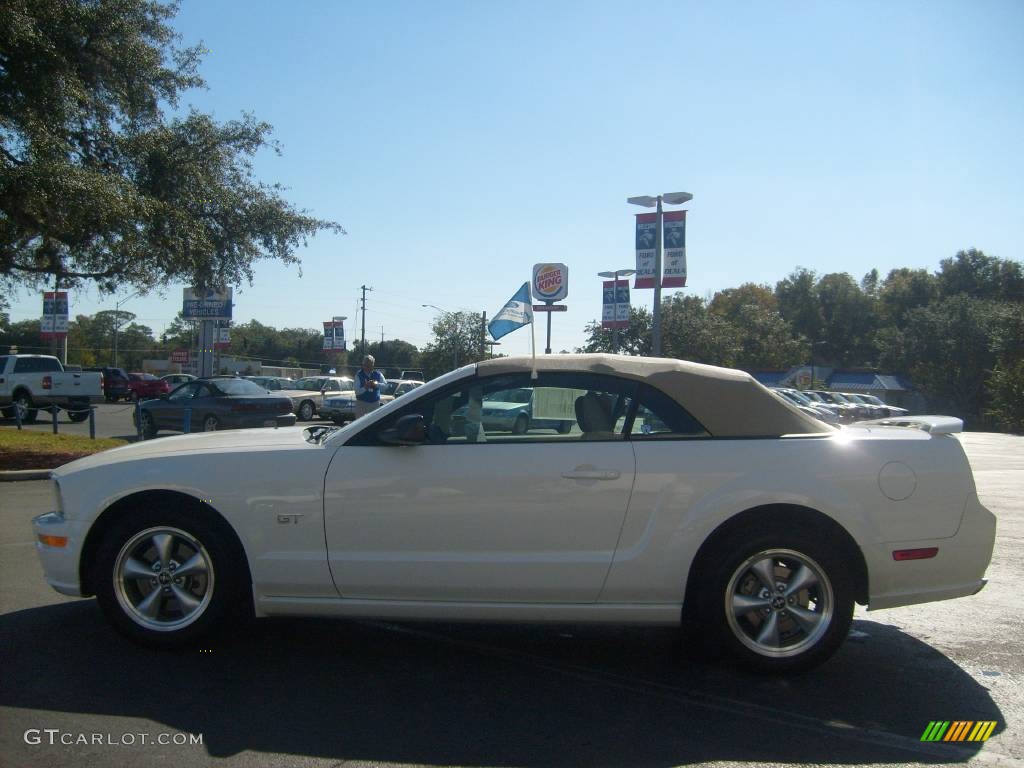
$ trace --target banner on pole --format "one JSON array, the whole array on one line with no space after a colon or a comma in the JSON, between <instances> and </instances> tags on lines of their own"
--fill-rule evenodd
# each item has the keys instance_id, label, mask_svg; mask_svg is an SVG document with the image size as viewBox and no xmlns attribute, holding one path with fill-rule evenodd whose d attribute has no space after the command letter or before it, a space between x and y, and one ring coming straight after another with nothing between
<instances>
[{"instance_id":1,"label":"banner on pole","mask_svg":"<svg viewBox=\"0 0 1024 768\"><path fill-rule=\"evenodd\" d=\"M68 319L69 309L67 292L60 291L56 292L43 292L43 314L40 329L41 338L45 340L60 339L68 335Z\"/></svg>"},{"instance_id":2,"label":"banner on pole","mask_svg":"<svg viewBox=\"0 0 1024 768\"><path fill-rule=\"evenodd\" d=\"M343 321L337 320L323 321L324 334L323 350L346 351L346 342L344 332Z\"/></svg>"},{"instance_id":3,"label":"banner on pole","mask_svg":"<svg viewBox=\"0 0 1024 768\"><path fill-rule=\"evenodd\" d=\"M663 244L664 264L662 288L678 288L686 286L687 272L685 240L686 230L686 210L665 212L663 216Z\"/></svg>"},{"instance_id":4,"label":"banner on pole","mask_svg":"<svg viewBox=\"0 0 1024 768\"><path fill-rule=\"evenodd\" d=\"M656 239L657 213L652 213L636 214L636 273L634 281L634 289L655 288Z\"/></svg>"},{"instance_id":5,"label":"banner on pole","mask_svg":"<svg viewBox=\"0 0 1024 768\"><path fill-rule=\"evenodd\" d=\"M603 301L602 328L627 328L629 324L630 310L629 283L628 279L621 279L617 281L603 281Z\"/></svg>"}]
</instances>

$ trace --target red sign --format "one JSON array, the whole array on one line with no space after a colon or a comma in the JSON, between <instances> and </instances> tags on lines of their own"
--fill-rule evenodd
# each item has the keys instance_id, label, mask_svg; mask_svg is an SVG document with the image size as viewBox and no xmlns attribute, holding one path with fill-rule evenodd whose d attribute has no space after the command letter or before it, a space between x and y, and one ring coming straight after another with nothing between
<instances>
[{"instance_id":1,"label":"red sign","mask_svg":"<svg viewBox=\"0 0 1024 768\"><path fill-rule=\"evenodd\" d=\"M171 352L170 361L177 364L188 364L190 357L188 349L176 349Z\"/></svg>"}]
</instances>

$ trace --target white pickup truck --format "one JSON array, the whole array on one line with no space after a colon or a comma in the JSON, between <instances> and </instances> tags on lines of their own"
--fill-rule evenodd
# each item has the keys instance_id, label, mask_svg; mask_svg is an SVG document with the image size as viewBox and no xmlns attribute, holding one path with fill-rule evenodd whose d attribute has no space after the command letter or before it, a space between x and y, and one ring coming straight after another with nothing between
<instances>
[{"instance_id":1,"label":"white pickup truck","mask_svg":"<svg viewBox=\"0 0 1024 768\"><path fill-rule=\"evenodd\" d=\"M71 421L83 421L88 418L88 405L103 402L102 374L93 372L79 372L65 371L58 358L44 355L13 354L0 356L0 408L9 419L15 416L15 409L20 410L22 421L31 423L36 420L38 407L56 405L66 409Z\"/></svg>"}]
</instances>

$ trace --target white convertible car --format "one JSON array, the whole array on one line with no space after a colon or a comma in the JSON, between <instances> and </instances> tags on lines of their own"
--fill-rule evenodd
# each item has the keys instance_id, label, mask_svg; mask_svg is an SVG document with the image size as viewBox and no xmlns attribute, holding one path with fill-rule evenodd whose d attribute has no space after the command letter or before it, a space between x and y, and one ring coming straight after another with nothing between
<instances>
[{"instance_id":1,"label":"white convertible car","mask_svg":"<svg viewBox=\"0 0 1024 768\"><path fill-rule=\"evenodd\" d=\"M538 357L535 375L529 358L499 358L453 371L345 427L315 426L188 435L138 443L70 463L53 472L56 508L33 521L48 583L65 595L95 595L108 619L127 636L155 647L189 646L250 616L316 616L521 622L598 622L681 625L692 637L756 668L778 672L809 668L831 656L847 636L855 601L874 609L973 595L982 588L995 537L995 517L979 503L969 465L954 431L957 419L908 416L897 427L874 423L835 429L792 408L742 372L670 360L601 355ZM573 424L565 430L489 431L481 417L482 404L494 391L533 389L533 418Z\"/></svg>"}]
</instances>

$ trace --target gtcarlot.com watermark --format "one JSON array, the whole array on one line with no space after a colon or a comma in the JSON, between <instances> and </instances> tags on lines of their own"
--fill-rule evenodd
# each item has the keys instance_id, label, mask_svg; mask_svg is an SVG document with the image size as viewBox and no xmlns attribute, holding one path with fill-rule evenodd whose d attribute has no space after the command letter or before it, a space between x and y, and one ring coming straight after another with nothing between
<instances>
[{"instance_id":1,"label":"gtcarlot.com watermark","mask_svg":"<svg viewBox=\"0 0 1024 768\"><path fill-rule=\"evenodd\" d=\"M179 732L154 734L141 732L111 733L91 733L63 731L59 729L29 729L24 732L24 743L33 746L110 746L115 747L130 746L194 746L203 744L203 734L196 734Z\"/></svg>"}]
</instances>

